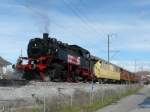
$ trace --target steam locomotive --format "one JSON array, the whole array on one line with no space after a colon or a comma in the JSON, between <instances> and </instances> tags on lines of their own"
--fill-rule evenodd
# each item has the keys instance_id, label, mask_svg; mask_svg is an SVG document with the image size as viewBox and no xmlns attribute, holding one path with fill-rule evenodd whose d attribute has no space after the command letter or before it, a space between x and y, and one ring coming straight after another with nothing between
<instances>
[{"instance_id":1,"label":"steam locomotive","mask_svg":"<svg viewBox=\"0 0 150 112\"><path fill-rule=\"evenodd\" d=\"M86 81L99 81L100 83L104 82L119 83L139 82L139 77L132 73L120 67L113 64L109 63L106 61L91 55L89 51L77 45L69 45L60 41L58 41L54 38L50 38L48 34L49 33L44 33L42 38L35 38L30 40L28 44L27 53L28 57L19 57L15 66L15 70L22 72L23 74L22 78L28 80L32 80L53 81L67 81L71 82ZM25 65L24 62L26 59L27 63Z\"/></svg>"}]
</instances>

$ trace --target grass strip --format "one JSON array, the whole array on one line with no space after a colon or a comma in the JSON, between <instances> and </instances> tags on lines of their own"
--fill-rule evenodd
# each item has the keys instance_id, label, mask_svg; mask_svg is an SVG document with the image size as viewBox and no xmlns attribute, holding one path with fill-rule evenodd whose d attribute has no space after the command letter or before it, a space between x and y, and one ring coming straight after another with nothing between
<instances>
[{"instance_id":1,"label":"grass strip","mask_svg":"<svg viewBox=\"0 0 150 112\"><path fill-rule=\"evenodd\" d=\"M140 88L134 88L136 89L131 88L127 89L124 93L120 94L118 94L110 96L105 96L102 101L100 98L100 100L92 103L93 104L89 104L78 106L71 106L73 107L69 106L65 106L60 108L59 112L93 112L104 107L113 103L125 97L135 93L139 91Z\"/></svg>"}]
</instances>

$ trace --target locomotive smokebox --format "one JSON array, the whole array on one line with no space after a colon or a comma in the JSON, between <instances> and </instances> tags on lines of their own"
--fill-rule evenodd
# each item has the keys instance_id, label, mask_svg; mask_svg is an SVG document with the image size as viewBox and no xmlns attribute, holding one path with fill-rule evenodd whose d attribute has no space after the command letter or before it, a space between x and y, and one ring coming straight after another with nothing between
<instances>
[{"instance_id":1,"label":"locomotive smokebox","mask_svg":"<svg viewBox=\"0 0 150 112\"><path fill-rule=\"evenodd\" d=\"M48 39L49 35L48 33L43 33L43 39Z\"/></svg>"}]
</instances>

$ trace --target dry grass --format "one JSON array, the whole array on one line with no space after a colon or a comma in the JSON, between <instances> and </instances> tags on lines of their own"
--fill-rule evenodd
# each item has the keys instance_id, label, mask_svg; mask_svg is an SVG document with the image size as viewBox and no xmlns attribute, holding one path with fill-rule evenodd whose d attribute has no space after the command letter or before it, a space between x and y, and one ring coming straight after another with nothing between
<instances>
[{"instance_id":1,"label":"dry grass","mask_svg":"<svg viewBox=\"0 0 150 112\"><path fill-rule=\"evenodd\" d=\"M115 89L110 89L98 90L92 93L83 91L84 90L76 89L76 90L72 96L62 94L56 97L51 97L53 98L46 99L46 112L93 112L105 106L117 101L123 97L124 97L137 92L141 87L139 86L133 85L135 86L128 86L122 87ZM23 108L19 110L15 111L18 112L43 112L43 101L42 104L41 103L37 109L37 107L33 108Z\"/></svg>"}]
</instances>

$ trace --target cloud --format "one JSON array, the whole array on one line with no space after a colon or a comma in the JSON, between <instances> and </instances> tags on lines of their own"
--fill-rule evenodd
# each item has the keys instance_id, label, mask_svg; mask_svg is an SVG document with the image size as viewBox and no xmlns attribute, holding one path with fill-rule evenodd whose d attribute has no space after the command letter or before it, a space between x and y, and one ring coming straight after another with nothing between
<instances>
[{"instance_id":1,"label":"cloud","mask_svg":"<svg viewBox=\"0 0 150 112\"><path fill-rule=\"evenodd\" d=\"M145 53L142 54L143 51L148 52L150 51L150 46L149 42L150 42L149 34L150 28L149 19L143 20L144 18L148 18L148 10L139 8L133 12L132 8L133 5L128 4L130 8L123 9L117 10L117 13L106 9L108 4L100 3L105 5L101 7L105 9L102 10L100 6L100 8L96 9L92 12L87 14L86 11L88 12L90 9L85 10L83 6L82 8L78 7L78 9L84 9L79 12L80 17L77 16L67 7L59 0L53 0L48 4L36 4L39 2L34 1L35 5L31 4L33 9L38 9L38 12L44 12L46 14L44 21L50 18L50 24L44 23L44 25L40 25L41 20L39 16L32 16L33 13L27 8L17 2L13 3L7 3L0 4L1 9L5 9L4 14L0 16L0 23L1 27L0 30L1 38L0 36L1 46L8 45L5 47L0 47L0 54L10 60L14 62L14 58L18 56L22 47L25 55L27 44L30 38L42 36L42 31L38 31L38 27L44 28L45 25L49 26L50 29L49 32L52 37L56 37L59 40L72 44L77 44L91 51L91 53L105 59L107 58L107 34L117 33L117 36L111 37L111 45L110 43L111 50L120 50L121 52L117 58L127 60L126 58L130 58L134 59L137 55L145 59ZM129 69L134 68L131 63L131 67L127 66ZM131 58L130 53L136 53L132 56ZM76 0L73 4L78 4ZM114 2L112 6L116 6ZM120 4L117 2L117 7ZM90 5L95 6L95 3ZM133 8L137 8L135 5ZM85 18L82 21L81 18ZM137 2L142 2L142 0ZM111 7L111 4L108 6ZM35 22L37 18L37 22Z\"/></svg>"},{"instance_id":2,"label":"cloud","mask_svg":"<svg viewBox=\"0 0 150 112\"><path fill-rule=\"evenodd\" d=\"M136 5L141 7L142 6L149 6L150 5L150 1L148 0L133 0L133 1L135 4Z\"/></svg>"},{"instance_id":3,"label":"cloud","mask_svg":"<svg viewBox=\"0 0 150 112\"><path fill-rule=\"evenodd\" d=\"M135 72L139 71L144 70L142 71L146 70L150 71L150 61L142 60L113 60L112 63L114 63L119 66L131 71L132 72L134 72L137 71Z\"/></svg>"}]
</instances>

